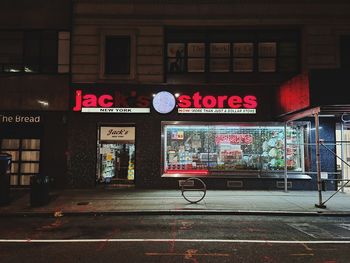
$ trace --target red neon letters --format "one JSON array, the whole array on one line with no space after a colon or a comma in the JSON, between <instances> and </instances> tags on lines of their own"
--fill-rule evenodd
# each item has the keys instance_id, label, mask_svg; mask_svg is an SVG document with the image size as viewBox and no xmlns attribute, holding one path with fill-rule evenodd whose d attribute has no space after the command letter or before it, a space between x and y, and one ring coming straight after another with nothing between
<instances>
[{"instance_id":1,"label":"red neon letters","mask_svg":"<svg viewBox=\"0 0 350 263\"><path fill-rule=\"evenodd\" d=\"M123 107L149 107L150 103L149 97L144 96L140 96L134 91L130 92L129 96L124 95L117 91L115 94L105 94L99 95L90 93L86 94L83 94L82 90L76 90L75 95L75 104L73 108L74 111L81 111L82 108L96 108L96 107L100 108Z\"/></svg>"},{"instance_id":2,"label":"red neon letters","mask_svg":"<svg viewBox=\"0 0 350 263\"><path fill-rule=\"evenodd\" d=\"M110 95L105 94L98 97L96 95L92 94L87 94L83 96L81 90L77 90L76 93L76 103L73 109L75 111L80 111L82 107L98 107L96 106L105 107L112 107L113 105L113 97Z\"/></svg>"},{"instance_id":3,"label":"red neon letters","mask_svg":"<svg viewBox=\"0 0 350 263\"><path fill-rule=\"evenodd\" d=\"M233 96L210 96L212 95L205 96L201 96L199 92L195 92L192 96L186 95L182 95L178 97L178 106L181 108L192 108L190 107L199 108L235 108L233 109L242 108L253 109L257 107L257 100L255 96L249 95L243 97L235 95Z\"/></svg>"},{"instance_id":4,"label":"red neon letters","mask_svg":"<svg viewBox=\"0 0 350 263\"><path fill-rule=\"evenodd\" d=\"M84 108L100 108L123 107L150 107L151 98L147 96L140 96L136 94L136 91L131 91L129 95L124 95L117 91L113 94L104 94L100 95L91 93L83 94L82 90L75 90L75 103L73 107L73 111L80 111ZM242 96L234 95L230 96L224 95L215 96L211 95L202 96L200 92L196 92L192 95L180 95L177 99L177 104L179 108L228 108L237 109L242 108L251 109L255 109L258 105L256 96L250 95Z\"/></svg>"}]
</instances>

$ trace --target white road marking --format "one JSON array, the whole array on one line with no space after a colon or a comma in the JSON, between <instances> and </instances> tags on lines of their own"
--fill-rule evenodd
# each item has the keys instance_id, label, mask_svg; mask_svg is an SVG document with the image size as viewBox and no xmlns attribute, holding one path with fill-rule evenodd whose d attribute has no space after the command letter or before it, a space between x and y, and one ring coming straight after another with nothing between
<instances>
[{"instance_id":1,"label":"white road marking","mask_svg":"<svg viewBox=\"0 0 350 263\"><path fill-rule=\"evenodd\" d=\"M261 243L284 244L350 244L350 240L317 240L319 241L311 240L241 240L219 239L0 239L0 243L67 243L102 242L186 242L209 243Z\"/></svg>"}]
</instances>

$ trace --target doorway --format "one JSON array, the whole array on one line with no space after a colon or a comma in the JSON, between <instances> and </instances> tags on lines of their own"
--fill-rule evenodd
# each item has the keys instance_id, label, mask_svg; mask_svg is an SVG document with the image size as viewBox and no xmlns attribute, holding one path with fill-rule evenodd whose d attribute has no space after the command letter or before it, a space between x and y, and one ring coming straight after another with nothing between
<instances>
[{"instance_id":1,"label":"doorway","mask_svg":"<svg viewBox=\"0 0 350 263\"><path fill-rule=\"evenodd\" d=\"M98 153L97 180L99 183L112 184L134 184L135 176L135 143L134 139L135 129L134 127L101 126L99 129L99 138L97 147Z\"/></svg>"},{"instance_id":2,"label":"doorway","mask_svg":"<svg viewBox=\"0 0 350 263\"><path fill-rule=\"evenodd\" d=\"M339 123L338 125L337 123L336 135L337 147L336 151L338 156L348 164L350 165L350 123ZM350 167L343 162L338 158L337 159L337 170L341 172L342 176L342 179L349 180L350 180ZM347 184L346 187L350 187L350 184Z\"/></svg>"},{"instance_id":3,"label":"doorway","mask_svg":"<svg viewBox=\"0 0 350 263\"><path fill-rule=\"evenodd\" d=\"M101 169L100 173L102 182L109 183L113 181L134 181L134 173L135 151L135 144L119 144L103 143L100 150L101 156Z\"/></svg>"}]
</instances>

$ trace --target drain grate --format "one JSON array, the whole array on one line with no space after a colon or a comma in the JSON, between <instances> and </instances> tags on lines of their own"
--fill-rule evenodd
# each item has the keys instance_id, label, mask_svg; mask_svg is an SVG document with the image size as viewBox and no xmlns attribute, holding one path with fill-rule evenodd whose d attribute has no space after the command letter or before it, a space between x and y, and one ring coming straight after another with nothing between
<instances>
[{"instance_id":1,"label":"drain grate","mask_svg":"<svg viewBox=\"0 0 350 263\"><path fill-rule=\"evenodd\" d=\"M89 202L79 202L76 204L80 206L84 205L88 205L91 203Z\"/></svg>"}]
</instances>

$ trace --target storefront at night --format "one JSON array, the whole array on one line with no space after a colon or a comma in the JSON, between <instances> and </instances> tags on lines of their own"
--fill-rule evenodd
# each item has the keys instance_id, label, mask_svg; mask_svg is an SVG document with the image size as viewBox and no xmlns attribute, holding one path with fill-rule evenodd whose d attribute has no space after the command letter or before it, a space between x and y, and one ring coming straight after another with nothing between
<instances>
[{"instance_id":1,"label":"storefront at night","mask_svg":"<svg viewBox=\"0 0 350 263\"><path fill-rule=\"evenodd\" d=\"M315 69L298 75L281 85L277 91L277 111L278 119L286 122L287 124L302 121L307 121L311 123L310 130L310 141L306 146L310 149L311 159L311 169L309 173L312 178L313 189L324 190L343 190L344 187L349 187L348 183L350 179L349 169L350 123L350 102L346 94L349 83L349 70L345 69Z\"/></svg>"},{"instance_id":2,"label":"storefront at night","mask_svg":"<svg viewBox=\"0 0 350 263\"><path fill-rule=\"evenodd\" d=\"M11 155L10 183L13 188L26 188L30 186L30 180L32 176L49 176L55 187L63 187L65 184L66 174L64 153L66 146L65 128L66 112L31 111L2 111L0 114L0 151Z\"/></svg>"},{"instance_id":3,"label":"storefront at night","mask_svg":"<svg viewBox=\"0 0 350 263\"><path fill-rule=\"evenodd\" d=\"M68 123L68 180L78 187L92 187L96 185L120 185L144 188L178 188L181 181L191 177L201 177L209 187L216 189L276 189L285 187L285 178L288 173L288 187L295 189L311 189L310 158L309 149L305 146L309 141L310 121L295 122L286 126L284 122L278 122L274 117L274 90L263 87L219 85L138 85L96 84L72 84L71 110Z\"/></svg>"}]
</instances>

